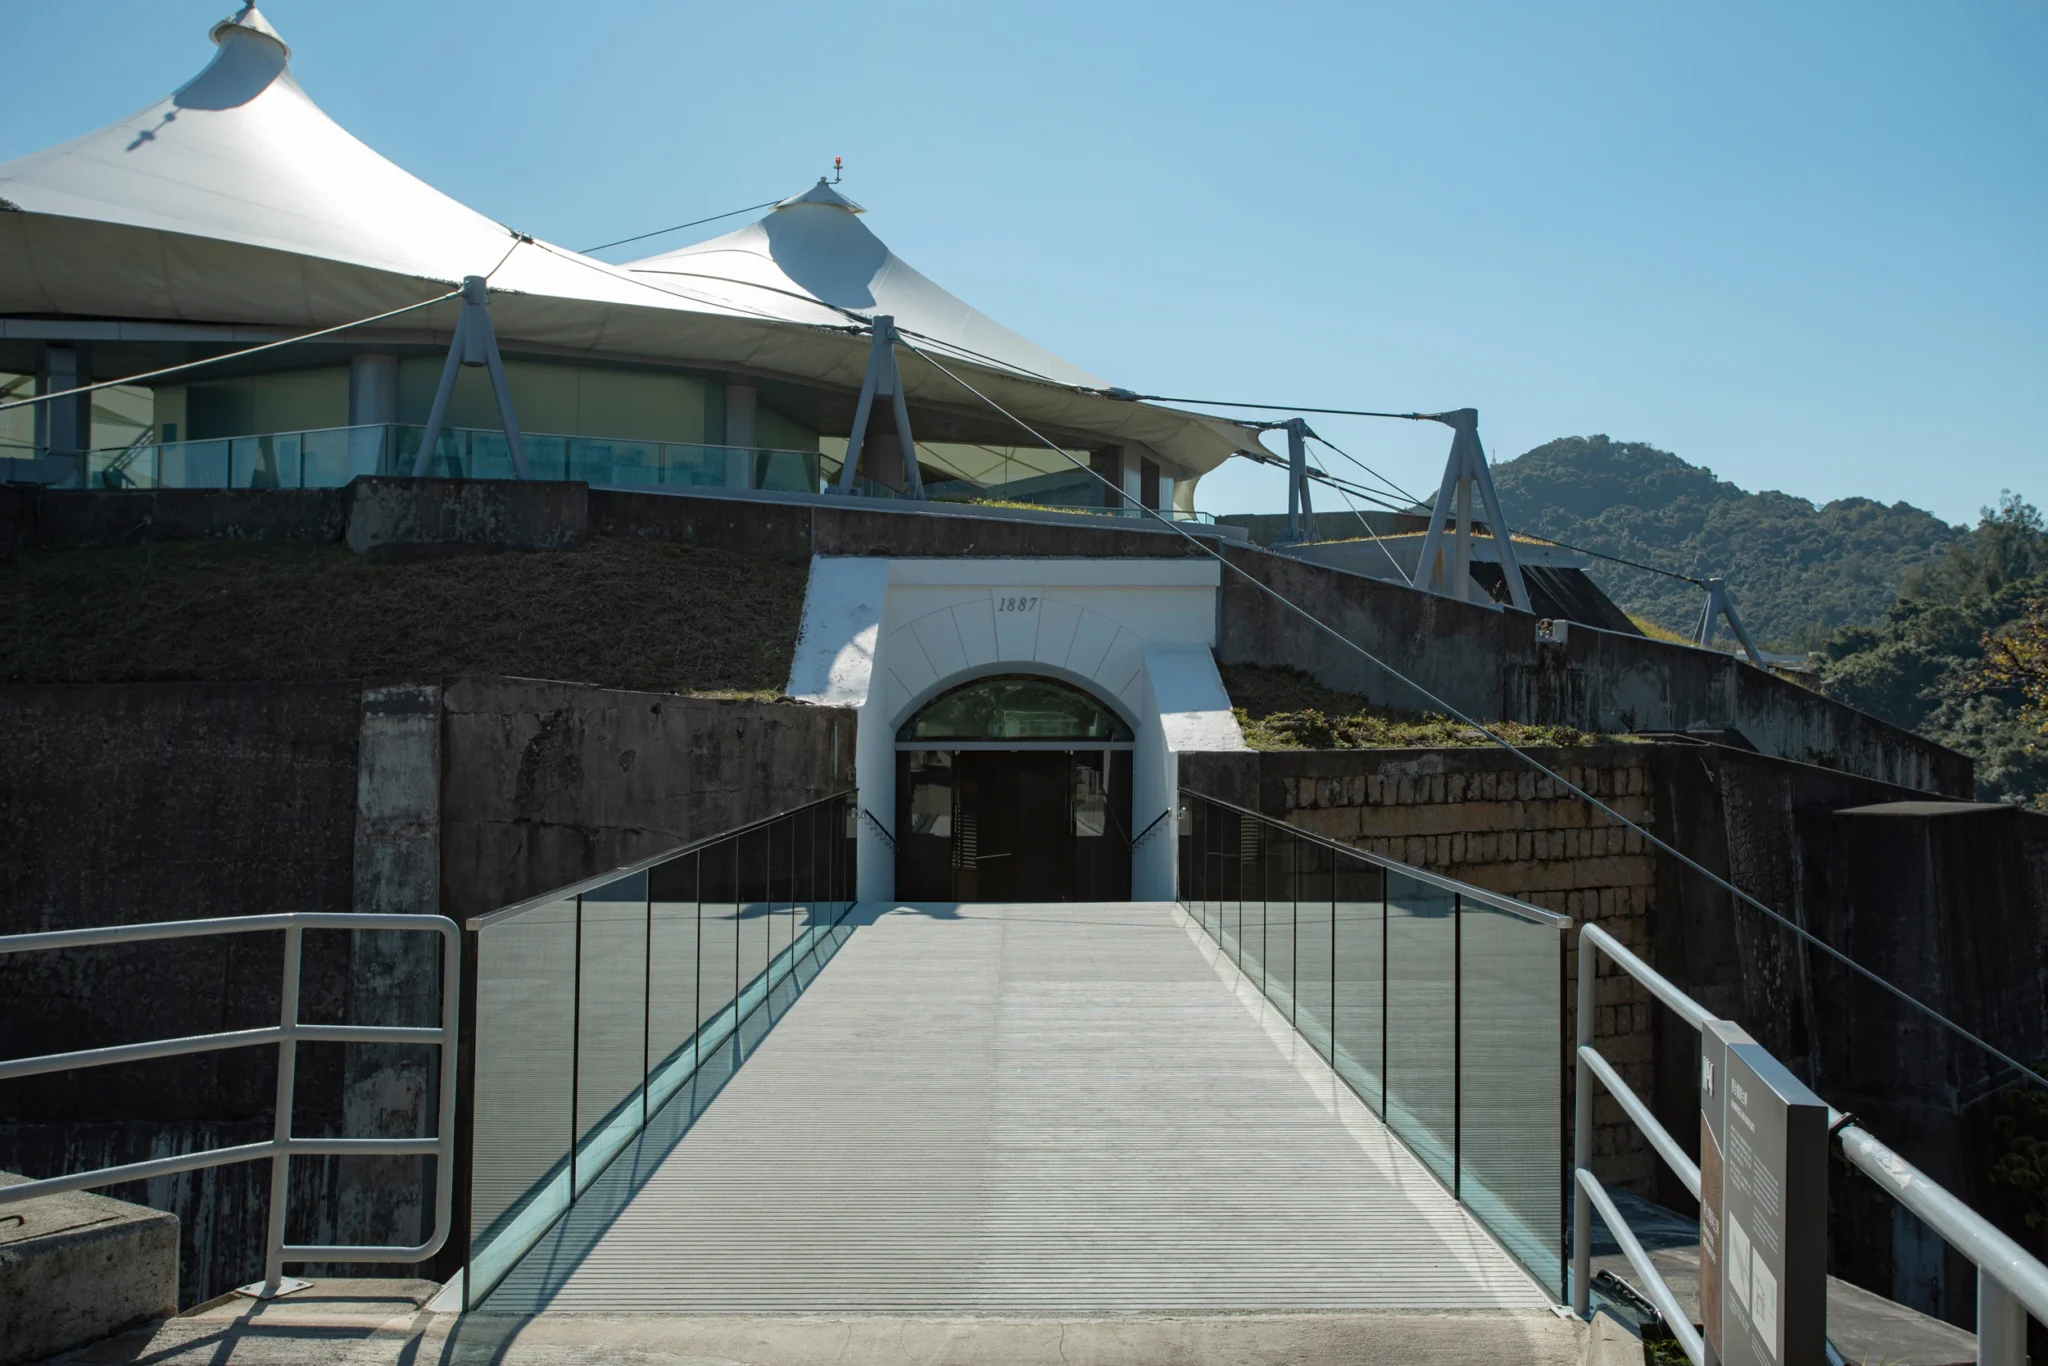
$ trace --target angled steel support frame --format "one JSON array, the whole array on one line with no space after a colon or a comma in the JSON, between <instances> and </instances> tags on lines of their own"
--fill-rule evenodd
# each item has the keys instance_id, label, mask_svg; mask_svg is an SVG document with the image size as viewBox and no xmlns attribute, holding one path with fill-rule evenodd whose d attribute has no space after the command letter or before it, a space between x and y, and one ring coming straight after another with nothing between
<instances>
[{"instance_id":1,"label":"angled steel support frame","mask_svg":"<svg viewBox=\"0 0 2048 1366\"><path fill-rule=\"evenodd\" d=\"M489 288L483 276L465 276L461 287L462 304L444 368L429 413L412 472L416 479L430 474L432 455L442 431L459 368L484 366L488 370L516 479L530 478L518 424L488 308Z\"/></svg>"},{"instance_id":2,"label":"angled steel support frame","mask_svg":"<svg viewBox=\"0 0 2048 1366\"><path fill-rule=\"evenodd\" d=\"M1427 416L1454 429L1454 438L1417 567L1417 586L1462 601L1471 601L1473 585L1470 577L1473 491L1477 488L1488 527L1497 548L1513 607L1525 612L1533 610L1512 541L1499 505L1478 433L1476 409L1467 408ZM1447 518L1455 520L1455 538L1450 565L1444 565L1443 527Z\"/></svg>"},{"instance_id":3,"label":"angled steel support frame","mask_svg":"<svg viewBox=\"0 0 2048 1366\"><path fill-rule=\"evenodd\" d=\"M872 344L867 368L860 392L840 476L831 492L844 495L851 494L875 399L879 398L890 400L903 463L908 495L916 500L926 498L895 353L897 332L892 315L878 315L872 319Z\"/></svg>"},{"instance_id":4,"label":"angled steel support frame","mask_svg":"<svg viewBox=\"0 0 2048 1366\"><path fill-rule=\"evenodd\" d=\"M1287 433L1289 454L1288 523L1286 533L1274 544L1298 544L1317 540L1317 533L1310 492L1306 448L1306 439L1314 434L1304 419L1294 418L1277 425Z\"/></svg>"},{"instance_id":5,"label":"angled steel support frame","mask_svg":"<svg viewBox=\"0 0 2048 1366\"><path fill-rule=\"evenodd\" d=\"M1694 645L1703 648L1709 647L1719 619L1725 616L1731 631L1755 667L1764 668L1765 662L1740 617L1724 578L1710 577L1706 582L1708 597L1696 628Z\"/></svg>"}]
</instances>

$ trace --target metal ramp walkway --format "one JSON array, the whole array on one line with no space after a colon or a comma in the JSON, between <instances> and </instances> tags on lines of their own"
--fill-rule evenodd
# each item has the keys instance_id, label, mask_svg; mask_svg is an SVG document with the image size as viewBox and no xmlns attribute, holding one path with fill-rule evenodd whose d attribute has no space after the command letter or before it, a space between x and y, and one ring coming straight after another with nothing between
<instances>
[{"instance_id":1,"label":"metal ramp walkway","mask_svg":"<svg viewBox=\"0 0 2048 1366\"><path fill-rule=\"evenodd\" d=\"M836 952L801 994L772 1005L734 1063L679 1093L481 1305L481 1313L1068 1313L1547 1309L1547 1296L1385 1129L1174 904L859 906L844 923Z\"/></svg>"}]
</instances>

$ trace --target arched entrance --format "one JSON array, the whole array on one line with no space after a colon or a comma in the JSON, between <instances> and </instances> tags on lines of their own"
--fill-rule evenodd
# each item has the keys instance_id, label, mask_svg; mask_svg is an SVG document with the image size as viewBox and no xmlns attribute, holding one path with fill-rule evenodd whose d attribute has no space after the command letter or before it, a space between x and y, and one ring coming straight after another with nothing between
<instances>
[{"instance_id":1,"label":"arched entrance","mask_svg":"<svg viewBox=\"0 0 2048 1366\"><path fill-rule=\"evenodd\" d=\"M1133 730L1114 710L1081 688L1041 674L999 674L965 683L933 698L900 726L897 736L897 897L912 901L1096 901L1130 898Z\"/></svg>"}]
</instances>

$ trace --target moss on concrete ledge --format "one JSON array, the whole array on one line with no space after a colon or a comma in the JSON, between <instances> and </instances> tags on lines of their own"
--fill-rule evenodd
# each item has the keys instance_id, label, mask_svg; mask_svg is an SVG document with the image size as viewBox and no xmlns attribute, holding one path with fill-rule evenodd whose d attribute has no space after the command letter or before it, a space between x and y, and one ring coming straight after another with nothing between
<instances>
[{"instance_id":1,"label":"moss on concrete ledge","mask_svg":"<svg viewBox=\"0 0 2048 1366\"><path fill-rule=\"evenodd\" d=\"M600 538L576 550L456 555L392 563L364 559L337 544L208 542L34 552L0 564L0 680L17 683L156 681L297 681L350 678L429 678L484 673L585 683L625 689L745 697L779 696L793 655L806 582L805 567L652 541Z\"/></svg>"},{"instance_id":2,"label":"moss on concrete ledge","mask_svg":"<svg viewBox=\"0 0 2048 1366\"><path fill-rule=\"evenodd\" d=\"M1296 668L1228 665L1219 670L1247 744L1257 750L1320 750L1378 748L1433 748L1492 745L1493 741L1478 729L1444 715L1404 711L1377 706L1360 696L1330 689ZM1494 732L1518 747L1573 747L1627 740L1632 737L1586 733L1571 727L1493 721Z\"/></svg>"}]
</instances>

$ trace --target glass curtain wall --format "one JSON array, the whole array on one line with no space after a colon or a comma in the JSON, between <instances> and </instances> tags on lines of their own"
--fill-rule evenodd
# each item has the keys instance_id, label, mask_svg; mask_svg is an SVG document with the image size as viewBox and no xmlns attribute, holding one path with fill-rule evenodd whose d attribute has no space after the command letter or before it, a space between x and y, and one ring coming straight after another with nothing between
<instances>
[{"instance_id":1,"label":"glass curtain wall","mask_svg":"<svg viewBox=\"0 0 2048 1366\"><path fill-rule=\"evenodd\" d=\"M470 1248L465 1280L467 1304L476 1305L660 1108L843 918L854 897L856 832L853 796L842 794L615 874L473 920L475 1007L472 1117Z\"/></svg>"},{"instance_id":2,"label":"glass curtain wall","mask_svg":"<svg viewBox=\"0 0 2048 1366\"><path fill-rule=\"evenodd\" d=\"M1213 799L1183 791L1179 815L1182 906L1432 1173L1543 1283L1563 1296L1564 1174L1562 1141L1564 948L1569 919L1475 887L1340 846Z\"/></svg>"}]
</instances>

